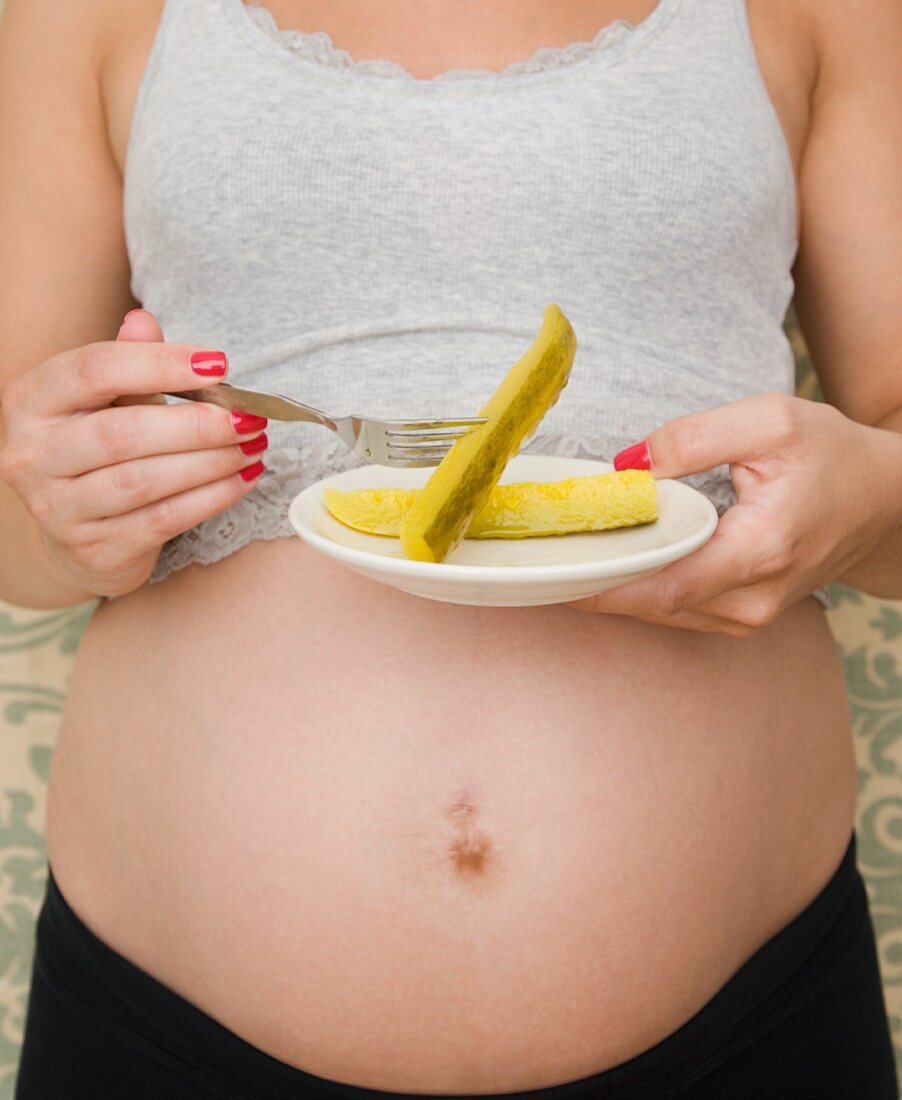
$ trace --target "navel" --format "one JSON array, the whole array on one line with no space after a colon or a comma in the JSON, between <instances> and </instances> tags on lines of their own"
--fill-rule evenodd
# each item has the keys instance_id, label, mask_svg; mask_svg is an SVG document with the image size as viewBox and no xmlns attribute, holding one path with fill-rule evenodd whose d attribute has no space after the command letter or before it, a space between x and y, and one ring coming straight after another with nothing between
<instances>
[{"instance_id":1,"label":"navel","mask_svg":"<svg viewBox=\"0 0 902 1100\"><path fill-rule=\"evenodd\" d=\"M487 835L478 823L476 808L469 799L456 799L447 812L451 830L447 850L451 865L455 872L463 878L475 879L485 875L491 861L491 843Z\"/></svg>"}]
</instances>

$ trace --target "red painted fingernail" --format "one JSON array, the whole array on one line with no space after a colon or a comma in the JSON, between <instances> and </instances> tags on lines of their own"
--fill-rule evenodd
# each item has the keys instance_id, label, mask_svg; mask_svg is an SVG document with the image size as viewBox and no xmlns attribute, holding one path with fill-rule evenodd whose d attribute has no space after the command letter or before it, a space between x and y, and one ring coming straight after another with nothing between
<instances>
[{"instance_id":1,"label":"red painted fingernail","mask_svg":"<svg viewBox=\"0 0 902 1100\"><path fill-rule=\"evenodd\" d=\"M225 374L227 369L227 359L224 352L205 350L192 353L189 360L192 370L196 373L203 376L221 376Z\"/></svg>"},{"instance_id":2,"label":"red painted fingernail","mask_svg":"<svg viewBox=\"0 0 902 1100\"><path fill-rule=\"evenodd\" d=\"M258 461L250 465L239 471L238 474L244 481L250 481L256 478L262 474L265 468L263 462Z\"/></svg>"},{"instance_id":3,"label":"red painted fingernail","mask_svg":"<svg viewBox=\"0 0 902 1100\"><path fill-rule=\"evenodd\" d=\"M267 434L263 433L255 438L239 444L239 449L246 455L251 455L259 453L266 449L268 445L268 439Z\"/></svg>"},{"instance_id":4,"label":"red painted fingernail","mask_svg":"<svg viewBox=\"0 0 902 1100\"><path fill-rule=\"evenodd\" d=\"M651 470L651 459L647 443L642 441L626 448L614 456L613 463L615 470L634 469Z\"/></svg>"},{"instance_id":5,"label":"red painted fingernail","mask_svg":"<svg viewBox=\"0 0 902 1100\"><path fill-rule=\"evenodd\" d=\"M259 433L267 426L268 422L267 418L240 411L233 411L230 415L230 419L235 431L239 434Z\"/></svg>"}]
</instances>

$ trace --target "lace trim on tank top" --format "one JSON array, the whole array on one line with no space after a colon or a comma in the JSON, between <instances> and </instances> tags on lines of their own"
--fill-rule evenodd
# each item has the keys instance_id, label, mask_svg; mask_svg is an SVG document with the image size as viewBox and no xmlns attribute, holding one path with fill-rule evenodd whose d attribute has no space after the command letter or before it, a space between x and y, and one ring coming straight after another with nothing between
<instances>
[{"instance_id":1,"label":"lace trim on tank top","mask_svg":"<svg viewBox=\"0 0 902 1100\"><path fill-rule=\"evenodd\" d=\"M263 456L266 470L254 488L230 507L164 544L150 579L150 583L161 581L172 572L194 564L207 565L215 563L255 540L268 540L295 535L286 515L292 499L304 488L323 477L365 464L363 460L353 452L336 436L318 442L268 450Z\"/></svg>"},{"instance_id":2,"label":"lace trim on tank top","mask_svg":"<svg viewBox=\"0 0 902 1100\"><path fill-rule=\"evenodd\" d=\"M166 543L160 553L148 583L153 584L190 565L208 565L220 561L253 541L297 537L288 520L289 504L300 491L321 478L364 465L365 461L351 451L336 437L330 436L310 443L269 450L265 457L266 471L254 489L229 508ZM597 459L599 455L611 453L607 443L596 438L569 431L549 432L528 441L521 449L521 453L543 453L572 458ZM735 491L725 467L690 475L680 479L707 496L715 506L719 516L736 503ZM811 593L827 610L833 606L828 590L822 586Z\"/></svg>"},{"instance_id":3,"label":"lace trim on tank top","mask_svg":"<svg viewBox=\"0 0 902 1100\"><path fill-rule=\"evenodd\" d=\"M473 68L456 68L445 70L428 79L428 83L441 83L475 79L490 82L559 68L587 59L624 41L656 15L659 9L655 8L643 22L634 24L624 19L617 19L602 27L590 40L573 42L561 47L540 47L527 59L511 62L500 70ZM272 12L263 5L245 3L245 10L254 23L273 40L297 55L307 60L358 73L411 81L422 81L401 64L387 59L357 59L346 50L337 46L327 31L310 32L281 28ZM668 0L659 0L664 5Z\"/></svg>"},{"instance_id":4,"label":"lace trim on tank top","mask_svg":"<svg viewBox=\"0 0 902 1100\"><path fill-rule=\"evenodd\" d=\"M335 436L307 444L269 450L264 457L266 471L254 489L229 508L166 543L161 550L150 583L161 581L172 572L193 564L207 565L218 561L253 541L295 536L287 517L289 504L300 491L321 478L362 465L366 462L349 449ZM603 441L569 431L547 433L523 446L522 453L545 453L571 458L596 458L610 450ZM711 499L720 515L736 501L731 482L718 471L708 471L682 479Z\"/></svg>"}]
</instances>

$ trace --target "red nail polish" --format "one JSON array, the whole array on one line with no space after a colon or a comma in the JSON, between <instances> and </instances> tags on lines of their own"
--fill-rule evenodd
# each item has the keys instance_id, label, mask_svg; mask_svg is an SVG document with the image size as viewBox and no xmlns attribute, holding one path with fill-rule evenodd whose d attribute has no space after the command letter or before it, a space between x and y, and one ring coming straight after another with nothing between
<instances>
[{"instance_id":1,"label":"red nail polish","mask_svg":"<svg viewBox=\"0 0 902 1100\"><path fill-rule=\"evenodd\" d=\"M246 455L251 455L259 453L266 449L268 445L268 439L267 434L263 433L255 438L239 444L239 449Z\"/></svg>"},{"instance_id":2,"label":"red nail polish","mask_svg":"<svg viewBox=\"0 0 902 1100\"><path fill-rule=\"evenodd\" d=\"M261 475L265 468L263 462L258 461L250 465L239 471L238 474L244 481L250 481Z\"/></svg>"},{"instance_id":3,"label":"red nail polish","mask_svg":"<svg viewBox=\"0 0 902 1100\"><path fill-rule=\"evenodd\" d=\"M196 373L203 376L221 376L226 373L227 365L227 359L224 352L205 350L192 353L189 360L192 370Z\"/></svg>"},{"instance_id":4,"label":"red nail polish","mask_svg":"<svg viewBox=\"0 0 902 1100\"><path fill-rule=\"evenodd\" d=\"M651 470L651 459L647 443L642 441L626 448L614 456L613 463L615 470L635 469Z\"/></svg>"},{"instance_id":5,"label":"red nail polish","mask_svg":"<svg viewBox=\"0 0 902 1100\"><path fill-rule=\"evenodd\" d=\"M239 434L259 433L267 426L268 422L267 418L240 411L233 411L230 415L230 419L235 431Z\"/></svg>"}]
</instances>

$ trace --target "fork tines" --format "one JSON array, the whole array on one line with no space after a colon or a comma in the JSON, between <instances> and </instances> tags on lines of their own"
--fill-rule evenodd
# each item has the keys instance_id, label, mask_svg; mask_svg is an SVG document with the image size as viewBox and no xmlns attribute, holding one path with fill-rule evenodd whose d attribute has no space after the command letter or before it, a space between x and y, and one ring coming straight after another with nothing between
<instances>
[{"instance_id":1,"label":"fork tines","mask_svg":"<svg viewBox=\"0 0 902 1100\"><path fill-rule=\"evenodd\" d=\"M386 427L385 433L391 458L426 465L438 463L446 455L452 444L474 427L486 422L485 416L454 419L439 419L431 421L392 422L392 427Z\"/></svg>"}]
</instances>

